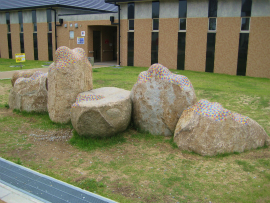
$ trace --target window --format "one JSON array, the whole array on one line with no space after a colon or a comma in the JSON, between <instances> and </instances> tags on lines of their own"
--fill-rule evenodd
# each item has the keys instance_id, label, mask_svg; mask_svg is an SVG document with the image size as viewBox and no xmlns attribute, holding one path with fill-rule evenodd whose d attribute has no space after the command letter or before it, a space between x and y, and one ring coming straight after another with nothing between
<instances>
[{"instance_id":1,"label":"window","mask_svg":"<svg viewBox=\"0 0 270 203\"><path fill-rule=\"evenodd\" d=\"M206 61L205 72L214 72L214 68L215 52L216 33L217 23L217 0L209 0L208 15L208 25L207 42Z\"/></svg>"},{"instance_id":2,"label":"window","mask_svg":"<svg viewBox=\"0 0 270 203\"><path fill-rule=\"evenodd\" d=\"M53 61L53 53L52 38L52 30L51 15L51 10L49 9L47 9L47 15L48 31L48 51L49 61Z\"/></svg>"},{"instance_id":3,"label":"window","mask_svg":"<svg viewBox=\"0 0 270 203\"><path fill-rule=\"evenodd\" d=\"M242 0L241 17L241 27L239 37L239 45L238 56L237 69L237 73L235 74L245 76L246 74L247 57L248 53L249 37L250 24L250 20L252 4L252 0Z\"/></svg>"},{"instance_id":4,"label":"window","mask_svg":"<svg viewBox=\"0 0 270 203\"><path fill-rule=\"evenodd\" d=\"M250 27L250 18L242 18L241 21L241 31L249 31Z\"/></svg>"},{"instance_id":5,"label":"window","mask_svg":"<svg viewBox=\"0 0 270 203\"><path fill-rule=\"evenodd\" d=\"M153 31L158 31L159 29L159 2L152 2L152 13L153 25L152 27Z\"/></svg>"},{"instance_id":6,"label":"window","mask_svg":"<svg viewBox=\"0 0 270 203\"><path fill-rule=\"evenodd\" d=\"M12 59L12 49L11 36L10 21L10 14L8 13L6 13L6 17L7 31L8 32L7 35L8 44L9 58Z\"/></svg>"},{"instance_id":7,"label":"window","mask_svg":"<svg viewBox=\"0 0 270 203\"><path fill-rule=\"evenodd\" d=\"M135 7L134 3L128 3L128 46L127 61L127 65L129 66L133 66L134 64L134 25L135 11Z\"/></svg>"},{"instance_id":8,"label":"window","mask_svg":"<svg viewBox=\"0 0 270 203\"><path fill-rule=\"evenodd\" d=\"M36 16L36 12L34 9L32 12L32 16L33 30L35 32L37 32L37 25Z\"/></svg>"},{"instance_id":9,"label":"window","mask_svg":"<svg viewBox=\"0 0 270 203\"><path fill-rule=\"evenodd\" d=\"M215 18L209 18L208 25L208 31L216 31L216 25L217 19Z\"/></svg>"},{"instance_id":10,"label":"window","mask_svg":"<svg viewBox=\"0 0 270 203\"><path fill-rule=\"evenodd\" d=\"M152 36L151 51L151 64L158 63L158 39L159 33L157 32L152 32Z\"/></svg>"},{"instance_id":11,"label":"window","mask_svg":"<svg viewBox=\"0 0 270 203\"><path fill-rule=\"evenodd\" d=\"M8 32L11 32L10 25L10 14L8 13L6 13L6 20L7 28Z\"/></svg>"},{"instance_id":12,"label":"window","mask_svg":"<svg viewBox=\"0 0 270 203\"><path fill-rule=\"evenodd\" d=\"M134 18L135 14L134 16L135 12L135 8L134 3L128 3L128 30L130 31L134 31L134 19L135 17Z\"/></svg>"},{"instance_id":13,"label":"window","mask_svg":"<svg viewBox=\"0 0 270 203\"><path fill-rule=\"evenodd\" d=\"M32 10L32 15L33 31L33 42L34 48L33 46L34 52L34 60L38 60L38 48L37 33L37 24L36 15L36 11L34 10Z\"/></svg>"},{"instance_id":14,"label":"window","mask_svg":"<svg viewBox=\"0 0 270 203\"><path fill-rule=\"evenodd\" d=\"M242 0L241 16L242 17L249 17L251 16L252 0Z\"/></svg>"},{"instance_id":15,"label":"window","mask_svg":"<svg viewBox=\"0 0 270 203\"><path fill-rule=\"evenodd\" d=\"M19 11L18 13L18 17L20 28L20 45L21 53L24 53L24 40L23 25L23 16L22 11Z\"/></svg>"},{"instance_id":16,"label":"window","mask_svg":"<svg viewBox=\"0 0 270 203\"><path fill-rule=\"evenodd\" d=\"M128 64L126 65L130 66L133 66L134 64L134 32L128 32Z\"/></svg>"},{"instance_id":17,"label":"window","mask_svg":"<svg viewBox=\"0 0 270 203\"><path fill-rule=\"evenodd\" d=\"M179 0L179 26L178 41L178 45L177 62L177 69L180 70L184 70L185 68L185 52L186 34L186 26L187 8L187 0Z\"/></svg>"}]
</instances>

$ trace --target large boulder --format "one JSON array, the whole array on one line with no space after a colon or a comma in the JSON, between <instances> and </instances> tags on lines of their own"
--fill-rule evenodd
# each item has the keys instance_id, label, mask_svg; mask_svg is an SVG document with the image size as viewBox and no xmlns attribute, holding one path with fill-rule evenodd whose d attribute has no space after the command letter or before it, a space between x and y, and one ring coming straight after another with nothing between
<instances>
[{"instance_id":1,"label":"large boulder","mask_svg":"<svg viewBox=\"0 0 270 203\"><path fill-rule=\"evenodd\" d=\"M43 73L39 71L36 71L30 78L26 78L22 77L17 79L15 83L13 88L11 90L9 97L9 105L11 109L16 109L31 112L31 111L42 112L47 111L47 91L46 87L47 73Z\"/></svg>"},{"instance_id":2,"label":"large boulder","mask_svg":"<svg viewBox=\"0 0 270 203\"><path fill-rule=\"evenodd\" d=\"M71 111L71 121L74 128L78 133L78 134L83 136L98 137L102 137L111 136L117 133L124 131L128 126L130 122L131 118L132 105L130 97L130 91L125 90L113 87L106 87L102 88L96 89L86 92L80 93L77 98L76 103L73 104Z\"/></svg>"},{"instance_id":3,"label":"large boulder","mask_svg":"<svg viewBox=\"0 0 270 203\"><path fill-rule=\"evenodd\" d=\"M183 112L177 124L174 136L174 141L181 150L186 150L195 152L199 154L211 156L219 154L237 152L242 152L246 150L254 149L266 145L270 145L270 138L261 126L251 118L235 113L223 108L219 103L212 103L206 100L200 100L198 103L190 107Z\"/></svg>"},{"instance_id":4,"label":"large boulder","mask_svg":"<svg viewBox=\"0 0 270 203\"><path fill-rule=\"evenodd\" d=\"M93 89L92 80L92 67L87 58L84 50L80 48L76 48L72 50L68 48L63 46L58 48L55 54L56 58L55 62L50 65L48 75L48 108L50 119L55 122L60 123L66 123L70 121L70 110L72 105L76 100L78 94Z\"/></svg>"},{"instance_id":5,"label":"large boulder","mask_svg":"<svg viewBox=\"0 0 270 203\"><path fill-rule=\"evenodd\" d=\"M160 135L169 136L173 135L177 123L184 109L196 103L196 96L192 85L188 78L184 76L171 73L168 69L160 64L154 64L146 71L140 73L139 77L131 92L131 97L133 104L133 118L135 126L141 130L149 132L155 135Z\"/></svg>"},{"instance_id":6,"label":"large boulder","mask_svg":"<svg viewBox=\"0 0 270 203\"><path fill-rule=\"evenodd\" d=\"M29 78L38 70L31 69L33 70L19 71L15 71L13 75L12 74L11 82L13 88L14 86L14 85L17 79L21 77L25 78Z\"/></svg>"}]
</instances>

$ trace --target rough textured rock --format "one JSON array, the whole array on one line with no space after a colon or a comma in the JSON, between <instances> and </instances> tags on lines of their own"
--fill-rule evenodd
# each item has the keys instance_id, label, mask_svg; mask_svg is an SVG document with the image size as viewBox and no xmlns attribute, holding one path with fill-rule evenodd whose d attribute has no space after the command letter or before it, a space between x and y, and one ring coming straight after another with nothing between
<instances>
[{"instance_id":1,"label":"rough textured rock","mask_svg":"<svg viewBox=\"0 0 270 203\"><path fill-rule=\"evenodd\" d=\"M85 136L98 137L102 137L111 136L117 133L124 131L128 126L130 122L131 118L132 105L130 97L130 91L112 87L105 87L86 92L80 93L77 98L76 103L73 104L71 111L71 119L73 127L77 131L79 135Z\"/></svg>"},{"instance_id":2,"label":"rough textured rock","mask_svg":"<svg viewBox=\"0 0 270 203\"><path fill-rule=\"evenodd\" d=\"M55 62L50 65L48 75L48 108L50 119L55 122L60 123L66 123L70 121L70 110L72 105L76 100L78 94L82 92L90 90L93 88L92 81L92 67L87 58L84 50L80 48L76 48L72 50L68 48L63 46L58 48L56 52L56 58Z\"/></svg>"},{"instance_id":3,"label":"rough textured rock","mask_svg":"<svg viewBox=\"0 0 270 203\"><path fill-rule=\"evenodd\" d=\"M196 96L192 85L186 76L173 74L165 67L159 64L154 64L146 71L140 73L137 83L134 86L131 92L131 97L133 104L133 118L135 126L141 130L150 132L151 134L169 136L173 135L177 123L184 109L196 103Z\"/></svg>"},{"instance_id":4,"label":"rough textured rock","mask_svg":"<svg viewBox=\"0 0 270 203\"><path fill-rule=\"evenodd\" d=\"M12 75L11 82L13 88L14 86L14 85L17 79L21 77L26 78L30 78L37 70L32 69L34 70L19 71L14 72L13 77Z\"/></svg>"},{"instance_id":5,"label":"rough textured rock","mask_svg":"<svg viewBox=\"0 0 270 203\"><path fill-rule=\"evenodd\" d=\"M17 79L10 93L9 98L9 105L11 109L17 109L27 111L29 112L32 111L40 112L47 111L47 92L46 87L47 73L43 73L39 71L37 71L29 78L24 78L22 77Z\"/></svg>"},{"instance_id":6,"label":"rough textured rock","mask_svg":"<svg viewBox=\"0 0 270 203\"><path fill-rule=\"evenodd\" d=\"M270 145L270 138L261 126L256 122L250 118L230 111L223 108L219 103L212 103L206 100L200 100L198 103L185 110L179 120L175 129L174 140L180 149L183 150L193 151L199 154L211 156L224 153L239 152L264 146L265 144Z\"/></svg>"}]
</instances>

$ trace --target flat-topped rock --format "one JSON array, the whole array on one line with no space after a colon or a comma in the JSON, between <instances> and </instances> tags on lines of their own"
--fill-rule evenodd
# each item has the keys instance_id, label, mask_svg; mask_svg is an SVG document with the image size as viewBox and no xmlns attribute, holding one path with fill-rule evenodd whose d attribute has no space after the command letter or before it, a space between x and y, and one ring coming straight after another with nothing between
<instances>
[{"instance_id":1,"label":"flat-topped rock","mask_svg":"<svg viewBox=\"0 0 270 203\"><path fill-rule=\"evenodd\" d=\"M22 77L18 78L14 84L14 86L11 91L9 97L9 105L11 109L16 109L31 112L31 111L42 112L47 111L47 92L46 87L47 73L43 73L39 71L36 71L32 76L28 78L24 78Z\"/></svg>"},{"instance_id":2,"label":"flat-topped rock","mask_svg":"<svg viewBox=\"0 0 270 203\"><path fill-rule=\"evenodd\" d=\"M237 152L242 152L246 150L254 149L266 145L270 145L270 138L260 125L249 117L234 113L222 107L219 103L213 102L213 103L206 100L200 100L198 103L190 107L183 112L177 124L174 136L174 141L181 150L186 150L195 152L199 154L211 156L219 154Z\"/></svg>"},{"instance_id":3,"label":"flat-topped rock","mask_svg":"<svg viewBox=\"0 0 270 203\"><path fill-rule=\"evenodd\" d=\"M177 75L172 73L165 67L160 64L154 64L146 71L140 73L138 79L131 92L131 97L133 105L133 118L135 126L141 130L149 132L155 135L160 135L169 136L173 135L177 123L184 109L196 103L196 96L192 85L188 78L182 75Z\"/></svg>"},{"instance_id":4,"label":"flat-topped rock","mask_svg":"<svg viewBox=\"0 0 270 203\"><path fill-rule=\"evenodd\" d=\"M93 88L92 81L92 67L87 58L84 50L80 48L70 49L66 47L59 47L56 52L56 58L55 62L50 65L48 75L48 108L50 119L55 122L60 123L66 123L70 121L70 110L72 105L76 100L78 94L82 92L90 90Z\"/></svg>"},{"instance_id":5,"label":"flat-topped rock","mask_svg":"<svg viewBox=\"0 0 270 203\"><path fill-rule=\"evenodd\" d=\"M71 121L74 128L78 133L78 134L83 136L98 137L105 137L114 135L125 130L128 126L130 122L131 118L132 105L130 97L130 91L113 87L105 87L96 89L86 92L80 93L72 107L71 112Z\"/></svg>"},{"instance_id":6,"label":"flat-topped rock","mask_svg":"<svg viewBox=\"0 0 270 203\"><path fill-rule=\"evenodd\" d=\"M24 78L29 78L38 70L36 70L32 69L34 70L29 70L21 71L23 70L17 71L16 70L12 76L11 81L12 87L14 87L14 85L17 79L21 77Z\"/></svg>"}]
</instances>

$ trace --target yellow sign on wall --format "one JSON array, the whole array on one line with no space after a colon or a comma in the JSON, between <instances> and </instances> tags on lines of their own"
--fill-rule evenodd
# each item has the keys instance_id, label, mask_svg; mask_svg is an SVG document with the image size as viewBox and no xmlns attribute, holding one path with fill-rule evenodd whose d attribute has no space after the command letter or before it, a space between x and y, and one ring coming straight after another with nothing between
<instances>
[{"instance_id":1,"label":"yellow sign on wall","mask_svg":"<svg viewBox=\"0 0 270 203\"><path fill-rule=\"evenodd\" d=\"M15 54L16 62L17 63L21 62L25 62L25 53L18 53L20 54Z\"/></svg>"}]
</instances>

